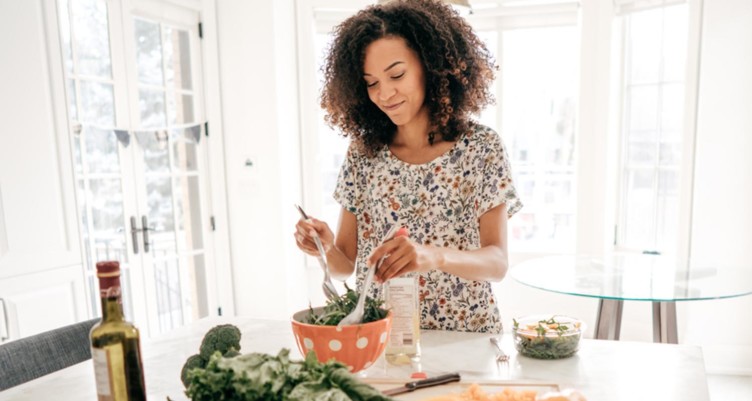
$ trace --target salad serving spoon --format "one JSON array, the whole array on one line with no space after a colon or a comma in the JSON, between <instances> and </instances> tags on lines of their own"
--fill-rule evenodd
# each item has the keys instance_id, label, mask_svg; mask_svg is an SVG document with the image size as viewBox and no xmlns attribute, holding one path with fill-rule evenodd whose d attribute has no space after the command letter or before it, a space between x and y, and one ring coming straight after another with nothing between
<instances>
[{"instance_id":1,"label":"salad serving spoon","mask_svg":"<svg viewBox=\"0 0 752 401\"><path fill-rule=\"evenodd\" d=\"M326 256L323 246L318 235L314 232L313 238L319 253L317 259L324 272L324 278L322 284L322 288L325 295L329 300L334 300L339 298L338 292L331 279L327 263L325 258ZM304 211L301 206L295 205L304 220L310 220L308 216Z\"/></svg>"}]
</instances>

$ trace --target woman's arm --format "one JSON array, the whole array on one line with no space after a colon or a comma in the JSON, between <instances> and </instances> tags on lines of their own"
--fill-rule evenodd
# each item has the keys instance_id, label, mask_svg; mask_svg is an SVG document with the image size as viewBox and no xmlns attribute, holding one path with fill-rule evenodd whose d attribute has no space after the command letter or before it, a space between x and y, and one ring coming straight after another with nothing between
<instances>
[{"instance_id":1,"label":"woman's arm","mask_svg":"<svg viewBox=\"0 0 752 401\"><path fill-rule=\"evenodd\" d=\"M483 214L479 220L480 242L480 248L475 250L462 250L420 245L405 237L398 237L391 240L374 250L368 260L369 265L373 265L382 255L389 254L376 274L378 280L383 282L410 272L424 272L433 269L438 269L465 279L479 281L500 281L505 276L508 269L507 230L507 211L504 203Z\"/></svg>"},{"instance_id":2,"label":"woman's arm","mask_svg":"<svg viewBox=\"0 0 752 401\"><path fill-rule=\"evenodd\" d=\"M298 247L304 252L314 257L318 256L318 251L315 245L312 234L314 230L319 237L326 254L327 263L331 274L334 278L344 281L354 272L354 261L357 255L357 220L355 215L342 207L339 222L336 238L327 223L313 218L306 220L300 219L297 224L295 236Z\"/></svg>"}]
</instances>

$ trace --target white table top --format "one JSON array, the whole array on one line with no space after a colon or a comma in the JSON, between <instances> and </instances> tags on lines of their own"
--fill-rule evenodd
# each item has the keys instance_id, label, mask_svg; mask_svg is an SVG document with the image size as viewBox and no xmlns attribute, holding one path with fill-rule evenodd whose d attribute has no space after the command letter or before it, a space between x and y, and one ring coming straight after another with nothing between
<instances>
[{"instance_id":1,"label":"white table top","mask_svg":"<svg viewBox=\"0 0 752 401\"><path fill-rule=\"evenodd\" d=\"M709 401L702 349L696 346L596 340L582 339L579 352L573 357L561 360L537 360L518 355L514 349L511 334L503 335L503 347L512 358L506 366L495 364L495 351L487 334L424 331L421 338L422 352L420 366L394 366L385 362L383 356L374 366L358 374L367 379L384 379L391 378L409 381L413 369L420 369L430 376L456 371L462 375L463 381L481 381L500 380L555 383L562 389L575 388L584 394L589 401L632 401L645 399L658 400ZM173 401L186 400L179 377L182 365L187 357L197 352L204 333L216 324L229 323L237 325L242 332L241 353L260 352L275 354L282 348L290 348L292 357L302 358L296 346L289 322L236 317L203 319L176 330L161 338L143 342L142 349L145 361L145 380L150 401L164 401L168 395ZM89 360L0 393L0 400L96 400L92 362Z\"/></svg>"}]
</instances>

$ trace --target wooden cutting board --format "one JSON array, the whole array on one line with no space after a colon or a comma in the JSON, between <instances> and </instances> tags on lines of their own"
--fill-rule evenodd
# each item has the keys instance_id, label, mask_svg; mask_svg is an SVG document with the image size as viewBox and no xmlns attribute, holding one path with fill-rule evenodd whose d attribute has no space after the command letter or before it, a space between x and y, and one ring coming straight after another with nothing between
<instances>
[{"instance_id":1,"label":"wooden cutting board","mask_svg":"<svg viewBox=\"0 0 752 401\"><path fill-rule=\"evenodd\" d=\"M499 380L497 381L464 381L449 383L432 387L425 388L402 394L392 397L396 400L405 401L420 401L437 396L451 394L459 394L467 390L470 385L477 384L487 393L492 394L500 392L506 388L510 388L514 390L534 390L539 395L554 391L560 391L559 385L554 383L548 383L525 381L507 381ZM405 384L405 380L367 378L363 380L381 391L401 386Z\"/></svg>"}]
</instances>

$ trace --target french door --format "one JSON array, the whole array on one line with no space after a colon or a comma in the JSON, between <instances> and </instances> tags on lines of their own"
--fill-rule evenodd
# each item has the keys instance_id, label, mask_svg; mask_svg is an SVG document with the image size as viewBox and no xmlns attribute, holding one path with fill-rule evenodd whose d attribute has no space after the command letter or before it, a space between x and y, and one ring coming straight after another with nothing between
<instances>
[{"instance_id":1,"label":"french door","mask_svg":"<svg viewBox=\"0 0 752 401\"><path fill-rule=\"evenodd\" d=\"M91 309L94 315L100 313L94 264L101 260L117 260L121 262L125 315L151 336L170 330L194 319L208 315L211 291L205 283L214 281L206 276L213 274L213 242L208 187L208 155L202 92L198 12L161 1L58 0L58 8L65 61L69 116L72 124L75 171L81 232Z\"/></svg>"}]
</instances>

